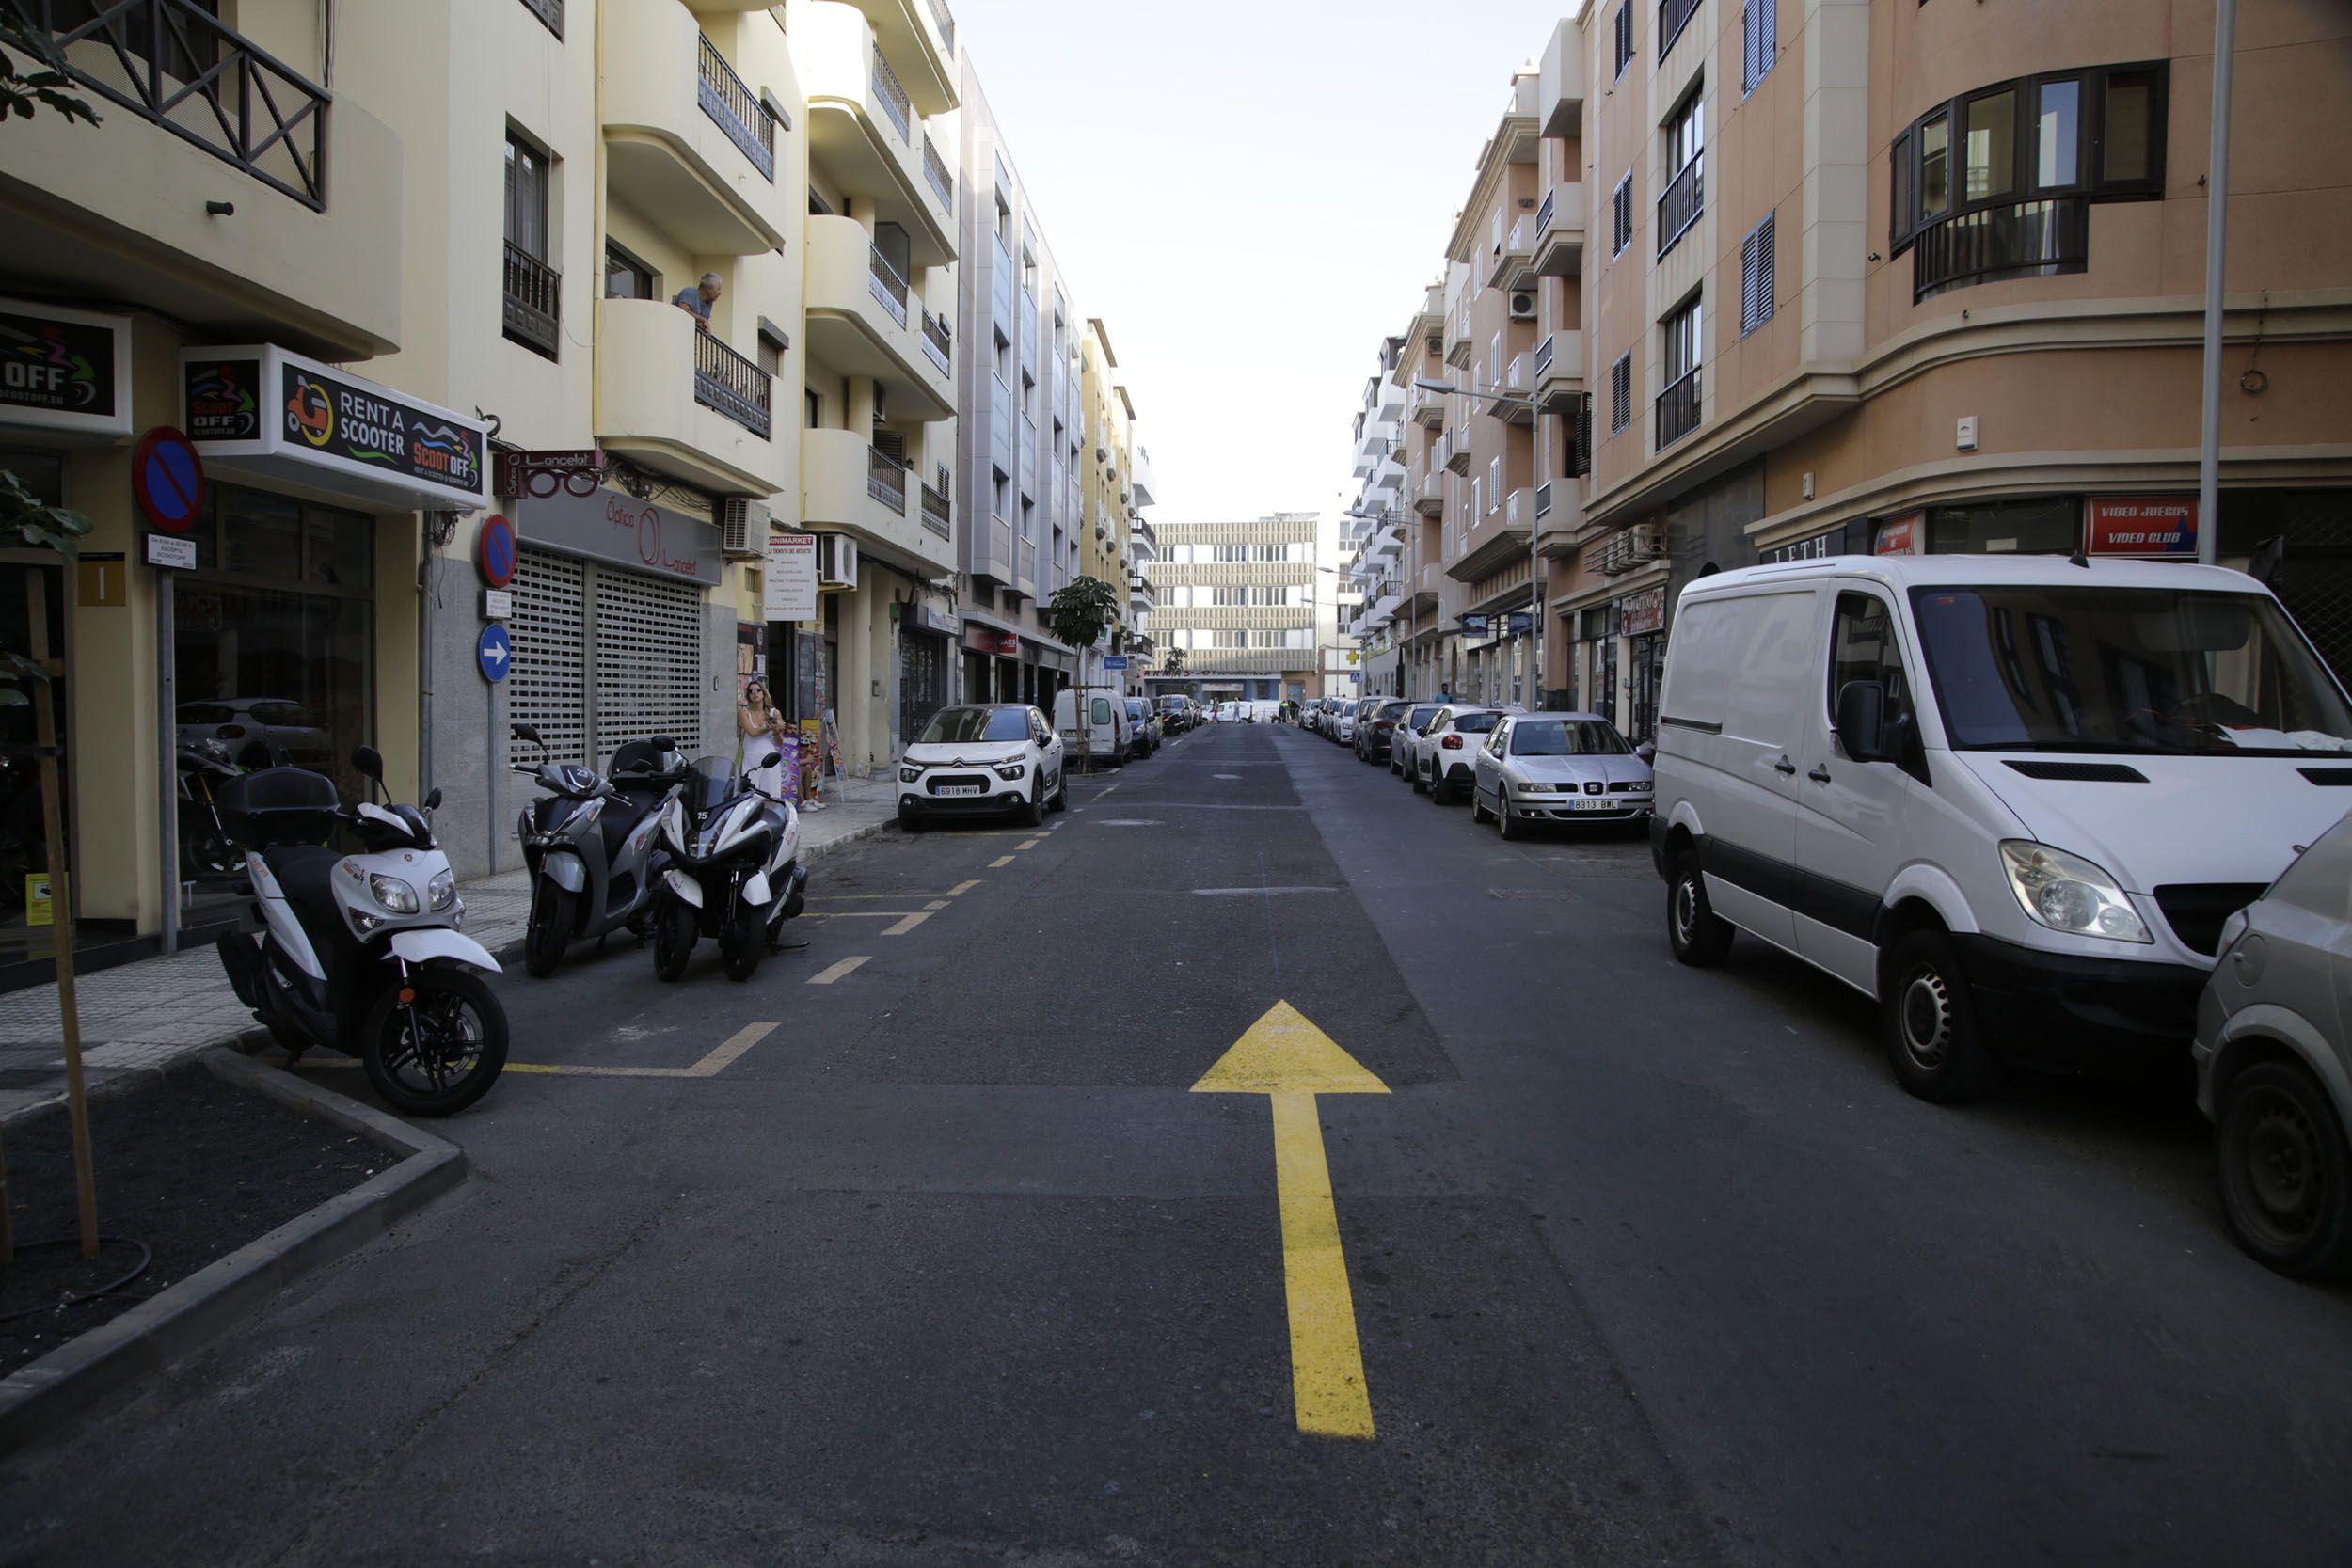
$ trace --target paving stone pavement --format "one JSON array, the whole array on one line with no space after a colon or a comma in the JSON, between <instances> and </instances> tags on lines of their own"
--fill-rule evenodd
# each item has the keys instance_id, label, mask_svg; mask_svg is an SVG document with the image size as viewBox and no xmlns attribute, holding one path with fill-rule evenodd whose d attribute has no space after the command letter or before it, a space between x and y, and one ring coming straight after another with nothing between
<instances>
[{"instance_id":1,"label":"paving stone pavement","mask_svg":"<svg viewBox=\"0 0 2352 1568\"><path fill-rule=\"evenodd\" d=\"M76 989L86 1075L94 1089L126 1075L158 1069L210 1046L230 1042L255 1024L249 1010L237 1002L215 949L207 945L78 976ZM53 982L0 996L0 1126L64 1096L63 1032L56 986ZM466 911L465 931L494 952L520 939L529 917L529 875L516 870L467 883L460 889ZM895 795L861 780L853 800L802 813L803 855L812 859L881 830L895 820Z\"/></svg>"}]
</instances>

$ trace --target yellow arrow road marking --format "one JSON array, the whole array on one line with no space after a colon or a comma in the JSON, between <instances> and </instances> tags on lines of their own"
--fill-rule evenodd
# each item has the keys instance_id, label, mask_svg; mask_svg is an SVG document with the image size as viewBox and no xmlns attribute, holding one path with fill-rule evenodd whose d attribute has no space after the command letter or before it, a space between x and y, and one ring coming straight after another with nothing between
<instances>
[{"instance_id":1,"label":"yellow arrow road marking","mask_svg":"<svg viewBox=\"0 0 2352 1568\"><path fill-rule=\"evenodd\" d=\"M1375 1428L1315 1096L1323 1094L1388 1094L1388 1086L1286 1002L1277 1002L1192 1087L1192 1092L1262 1093L1271 1101L1296 1420L1299 1430L1315 1434L1372 1439Z\"/></svg>"}]
</instances>

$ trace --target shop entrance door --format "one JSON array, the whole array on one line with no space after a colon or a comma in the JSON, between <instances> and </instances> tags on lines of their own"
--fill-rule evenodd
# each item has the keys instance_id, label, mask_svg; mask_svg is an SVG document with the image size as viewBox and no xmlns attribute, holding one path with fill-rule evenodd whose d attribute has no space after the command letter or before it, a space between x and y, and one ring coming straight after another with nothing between
<instances>
[{"instance_id":1,"label":"shop entrance door","mask_svg":"<svg viewBox=\"0 0 2352 1568\"><path fill-rule=\"evenodd\" d=\"M72 927L80 904L77 887L57 888L50 878L73 857L54 852L45 832L35 710L30 705L0 707L0 969L26 963L39 968L25 979L48 978L47 961L55 958L58 931ZM0 648L46 660L65 660L64 571L51 559L12 554L0 555ZM33 701L49 701L59 756L59 812L66 846L72 844L72 748L67 726L67 678L63 674L45 684L26 681L20 686ZM40 598L40 639L34 638L34 596ZM87 933L74 929L76 949L84 945Z\"/></svg>"},{"instance_id":2,"label":"shop entrance door","mask_svg":"<svg viewBox=\"0 0 2352 1568\"><path fill-rule=\"evenodd\" d=\"M902 744L911 744L946 703L946 646L945 640L927 633L904 630L900 635L901 665L899 730Z\"/></svg>"}]
</instances>

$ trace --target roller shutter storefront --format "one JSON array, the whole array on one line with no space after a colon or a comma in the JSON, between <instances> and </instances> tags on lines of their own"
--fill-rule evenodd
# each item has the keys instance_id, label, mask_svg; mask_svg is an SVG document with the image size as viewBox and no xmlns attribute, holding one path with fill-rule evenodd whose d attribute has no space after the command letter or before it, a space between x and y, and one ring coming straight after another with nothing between
<instances>
[{"instance_id":1,"label":"roller shutter storefront","mask_svg":"<svg viewBox=\"0 0 2352 1568\"><path fill-rule=\"evenodd\" d=\"M515 658L509 683L509 719L535 726L557 758L602 768L619 744L667 734L691 754L700 750L702 673L702 590L691 581L656 577L524 545L520 550L510 630ZM536 749L516 741L510 748L513 761L536 761Z\"/></svg>"}]
</instances>

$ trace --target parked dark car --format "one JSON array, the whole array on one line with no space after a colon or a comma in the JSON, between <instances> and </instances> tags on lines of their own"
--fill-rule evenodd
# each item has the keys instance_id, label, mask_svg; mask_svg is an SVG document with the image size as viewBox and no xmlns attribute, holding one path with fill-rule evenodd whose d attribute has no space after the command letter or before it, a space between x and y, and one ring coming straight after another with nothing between
<instances>
[{"instance_id":1,"label":"parked dark car","mask_svg":"<svg viewBox=\"0 0 2352 1568\"><path fill-rule=\"evenodd\" d=\"M1368 700L1359 713L1355 730L1354 750L1359 759L1367 763L1385 763L1390 756L1395 725L1415 705L1406 699Z\"/></svg>"}]
</instances>

